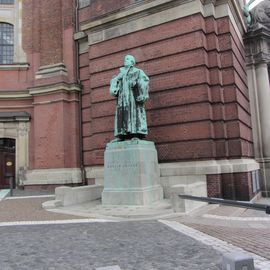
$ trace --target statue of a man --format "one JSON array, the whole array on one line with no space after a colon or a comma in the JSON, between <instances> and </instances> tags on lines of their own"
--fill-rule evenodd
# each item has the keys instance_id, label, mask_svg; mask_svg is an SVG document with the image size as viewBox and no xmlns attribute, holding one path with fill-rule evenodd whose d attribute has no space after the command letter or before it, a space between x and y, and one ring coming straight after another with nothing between
<instances>
[{"instance_id":1,"label":"statue of a man","mask_svg":"<svg viewBox=\"0 0 270 270\"><path fill-rule=\"evenodd\" d=\"M249 28L249 29L253 29L255 27L259 24L264 26L270 29L270 0L265 0L260 3L251 10L250 9L250 5L256 0L251 0L249 3L244 6L244 14L246 17L247 24Z\"/></svg>"},{"instance_id":2,"label":"statue of a man","mask_svg":"<svg viewBox=\"0 0 270 270\"><path fill-rule=\"evenodd\" d=\"M147 127L146 114L144 106L145 101L149 98L149 79L147 75L142 71L144 70L139 69L134 66L136 62L134 57L131 55L126 55L124 59L124 67L120 67L120 73L111 80L110 87L110 95L117 97L117 102L115 118L115 127L114 134L116 138L114 141L119 141L127 139L142 139L148 134Z\"/></svg>"}]
</instances>

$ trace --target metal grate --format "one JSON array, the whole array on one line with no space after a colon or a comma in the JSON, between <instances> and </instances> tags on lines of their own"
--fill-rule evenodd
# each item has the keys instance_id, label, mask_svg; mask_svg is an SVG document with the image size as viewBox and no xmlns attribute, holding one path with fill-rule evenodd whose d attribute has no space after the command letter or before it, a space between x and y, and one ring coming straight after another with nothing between
<instances>
[{"instance_id":1,"label":"metal grate","mask_svg":"<svg viewBox=\"0 0 270 270\"><path fill-rule=\"evenodd\" d=\"M0 64L9 64L13 63L14 47L14 29L13 25L5 23L0 23Z\"/></svg>"}]
</instances>

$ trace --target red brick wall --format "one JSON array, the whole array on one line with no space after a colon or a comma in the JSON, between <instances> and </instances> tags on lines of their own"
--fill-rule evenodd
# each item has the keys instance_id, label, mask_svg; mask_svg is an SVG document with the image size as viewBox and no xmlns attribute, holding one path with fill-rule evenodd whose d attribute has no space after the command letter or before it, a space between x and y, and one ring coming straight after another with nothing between
<instances>
[{"instance_id":1,"label":"red brick wall","mask_svg":"<svg viewBox=\"0 0 270 270\"><path fill-rule=\"evenodd\" d=\"M212 197L239 200L247 201L252 199L255 195L252 190L252 176L251 172L244 172L240 173L231 173L211 175L207 175L207 185L208 197Z\"/></svg>"},{"instance_id":2,"label":"red brick wall","mask_svg":"<svg viewBox=\"0 0 270 270\"><path fill-rule=\"evenodd\" d=\"M221 174L214 174L212 175L207 175L207 195L208 197L221 198L223 194L222 193L222 183Z\"/></svg>"},{"instance_id":3,"label":"red brick wall","mask_svg":"<svg viewBox=\"0 0 270 270\"><path fill-rule=\"evenodd\" d=\"M70 80L74 80L75 66L74 67L75 55L75 50L73 37L75 26L75 14L76 0L67 0L63 1L59 0L50 0L46 1L38 0L25 0L23 3L23 18L22 27L23 31L22 35L23 41L23 48L27 54L27 59L30 64L30 70L32 71L30 74L32 83L35 80L33 76L40 66L55 64L64 62L69 72Z\"/></svg>"},{"instance_id":4,"label":"red brick wall","mask_svg":"<svg viewBox=\"0 0 270 270\"><path fill-rule=\"evenodd\" d=\"M7 90L15 92L21 90L27 91L29 87L50 85L50 86L64 82L69 83L76 83L76 59L75 44L73 39L73 35L75 30L75 12L76 0L50 0L46 1L38 0L24 0L22 8L22 45L27 57L27 61L30 68L26 71L0 71L0 91ZM31 117L29 145L29 169L64 168L62 167L70 168L79 167L79 149L78 94L73 92L69 94L67 91L59 89L57 93L51 92L40 95L36 95L27 99L20 99L0 100L0 111L26 111L30 113ZM54 76L36 80L36 73L41 65L45 65L56 64L60 62L64 63L67 69L67 76Z\"/></svg>"},{"instance_id":5,"label":"red brick wall","mask_svg":"<svg viewBox=\"0 0 270 270\"><path fill-rule=\"evenodd\" d=\"M112 76L117 74L126 54L133 54L136 58L138 67L143 69L150 78L150 101L146 104L149 133L148 140L153 140L156 144L160 162L188 160L232 158L250 157L253 155L250 122L250 116L243 48L227 16L218 20L211 17L204 19L201 15L197 14L147 29L99 43L91 46L88 53L81 55L80 60L81 64L80 73L81 79L84 86L83 97L83 128L85 165L103 165L104 146L113 138L115 100L108 95L109 83Z\"/></svg>"},{"instance_id":6,"label":"red brick wall","mask_svg":"<svg viewBox=\"0 0 270 270\"><path fill-rule=\"evenodd\" d=\"M99 17L109 14L113 12L124 10L132 5L133 5L146 0L116 0L118 1L113 0L109 0L103 1L105 0L91 0L90 5L80 10L79 18L80 22L86 21L93 20ZM155 1L153 0L147 0L147 2L151 1Z\"/></svg>"},{"instance_id":7,"label":"red brick wall","mask_svg":"<svg viewBox=\"0 0 270 270\"><path fill-rule=\"evenodd\" d=\"M78 123L77 94L70 95L69 93L55 93L55 94L36 96L34 101L35 101L33 125L34 125L34 143L33 147L34 151L34 158L30 168L40 169L53 168L68 168L79 167L79 157L78 140L79 136L78 131ZM48 102L48 100L53 100L53 102Z\"/></svg>"}]
</instances>

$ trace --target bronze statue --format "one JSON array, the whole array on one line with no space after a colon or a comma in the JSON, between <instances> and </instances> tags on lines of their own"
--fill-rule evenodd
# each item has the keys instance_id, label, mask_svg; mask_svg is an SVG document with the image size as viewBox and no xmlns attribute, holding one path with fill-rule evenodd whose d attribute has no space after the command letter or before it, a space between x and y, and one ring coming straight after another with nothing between
<instances>
[{"instance_id":1,"label":"bronze statue","mask_svg":"<svg viewBox=\"0 0 270 270\"><path fill-rule=\"evenodd\" d=\"M249 7L254 1L255 0L251 0L244 8L244 13L247 18L247 23L249 28L251 29L260 25L264 26L270 29L270 0L265 0L260 3L251 10L249 12Z\"/></svg>"},{"instance_id":2,"label":"bronze statue","mask_svg":"<svg viewBox=\"0 0 270 270\"><path fill-rule=\"evenodd\" d=\"M120 67L120 73L111 80L110 87L110 95L117 97L117 102L115 118L115 125L114 134L116 138L114 141L120 141L128 139L142 139L148 134L146 116L144 105L149 96L148 89L149 91L149 79L143 70L139 69L134 66L136 62L134 57L131 55L126 55L124 59L124 67Z\"/></svg>"}]
</instances>

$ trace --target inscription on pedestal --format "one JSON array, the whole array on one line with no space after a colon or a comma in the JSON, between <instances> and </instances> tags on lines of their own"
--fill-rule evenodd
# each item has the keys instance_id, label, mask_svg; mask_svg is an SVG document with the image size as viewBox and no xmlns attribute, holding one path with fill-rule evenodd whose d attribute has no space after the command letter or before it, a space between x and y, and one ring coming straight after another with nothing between
<instances>
[{"instance_id":1,"label":"inscription on pedestal","mask_svg":"<svg viewBox=\"0 0 270 270\"><path fill-rule=\"evenodd\" d=\"M117 204L140 205L148 204L162 199L163 191L160 185L160 175L157 158L157 153L153 142L144 141L140 141L135 144L129 141L115 142L108 145L105 152L105 162L104 166L105 170L104 175L104 190L102 196L102 204Z\"/></svg>"}]
</instances>

